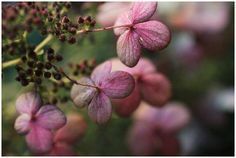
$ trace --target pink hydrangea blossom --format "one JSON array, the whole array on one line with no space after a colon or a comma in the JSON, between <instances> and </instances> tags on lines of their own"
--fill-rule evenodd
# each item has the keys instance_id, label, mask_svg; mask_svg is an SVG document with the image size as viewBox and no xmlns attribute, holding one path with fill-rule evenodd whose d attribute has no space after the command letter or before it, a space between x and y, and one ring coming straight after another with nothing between
<instances>
[{"instance_id":1,"label":"pink hydrangea blossom","mask_svg":"<svg viewBox=\"0 0 236 158\"><path fill-rule=\"evenodd\" d=\"M91 119L96 123L101 124L107 122L111 116L112 112L112 108L111 103L109 98L115 99L127 97L133 91L134 87L134 80L132 76L128 73L123 71L117 71L111 72L112 66L112 62L108 61L95 68L91 75L91 78L81 78L78 82L85 85L74 84L71 91L71 97L74 103L78 107L82 107L86 106L88 109L88 113Z\"/></svg>"},{"instance_id":2,"label":"pink hydrangea blossom","mask_svg":"<svg viewBox=\"0 0 236 158\"><path fill-rule=\"evenodd\" d=\"M119 36L117 43L117 52L120 59L124 64L130 67L134 67L138 62L140 57L141 51L141 47L151 50L160 50L164 48L169 44L170 40L170 32L167 26L159 21L154 20L150 20L156 10L157 6L157 2L136 2L132 4L132 5L129 11L125 12L119 16L116 22L115 21L115 26L127 25L127 27L115 28L114 33Z\"/></svg>"},{"instance_id":3,"label":"pink hydrangea blossom","mask_svg":"<svg viewBox=\"0 0 236 158\"><path fill-rule=\"evenodd\" d=\"M128 137L128 144L131 151L134 155L153 155L158 153L162 155L178 155L180 151L180 144L176 134L190 121L190 115L188 111L183 104L176 102L172 102L161 108L157 108L149 105L143 102L139 109L135 112L133 117L134 119L134 123L129 132Z\"/></svg>"},{"instance_id":4,"label":"pink hydrangea blossom","mask_svg":"<svg viewBox=\"0 0 236 158\"><path fill-rule=\"evenodd\" d=\"M145 58L141 58L139 62L135 67L131 68L125 66L121 63L119 59L115 58L111 60L113 64L113 70L122 70L128 72L134 76L135 80L135 88L133 92L128 97L121 99L113 99L113 101L116 106L116 112L121 116L128 116L135 110L136 110L142 100L146 101L152 105L159 106L163 106L169 99L171 95L171 86L169 80L162 74L158 72L157 71L155 67L151 61Z\"/></svg>"},{"instance_id":5,"label":"pink hydrangea blossom","mask_svg":"<svg viewBox=\"0 0 236 158\"><path fill-rule=\"evenodd\" d=\"M30 92L20 95L16 101L16 109L20 116L16 119L15 124L15 128L18 133L27 135L26 136L26 141L30 149L35 153L43 153L47 152L52 148L53 142L53 135L52 131L61 128L66 122L66 118L63 112L55 106L53 105L46 105L40 106L42 105L42 101L38 93L32 92L31 92Z\"/></svg>"}]
</instances>

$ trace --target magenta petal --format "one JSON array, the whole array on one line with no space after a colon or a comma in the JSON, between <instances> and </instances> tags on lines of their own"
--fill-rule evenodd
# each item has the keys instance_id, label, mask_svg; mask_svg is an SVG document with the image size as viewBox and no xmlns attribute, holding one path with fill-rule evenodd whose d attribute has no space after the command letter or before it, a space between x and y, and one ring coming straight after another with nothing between
<instances>
[{"instance_id":1,"label":"magenta petal","mask_svg":"<svg viewBox=\"0 0 236 158\"><path fill-rule=\"evenodd\" d=\"M17 112L21 113L21 114L25 113L30 114L34 114L39 108L41 104L41 99L39 95L40 94L38 94L34 92L27 92L29 93L25 93L19 96L16 101L16 108Z\"/></svg>"},{"instance_id":2,"label":"magenta petal","mask_svg":"<svg viewBox=\"0 0 236 158\"><path fill-rule=\"evenodd\" d=\"M113 99L112 101L115 105L115 110L118 115L123 117L127 117L131 115L137 108L139 105L141 101L140 90L139 92L139 87L136 85L134 89L131 94L127 97L122 99Z\"/></svg>"},{"instance_id":3,"label":"magenta petal","mask_svg":"<svg viewBox=\"0 0 236 158\"><path fill-rule=\"evenodd\" d=\"M120 36L117 42L117 52L120 59L124 64L130 67L133 67L138 63L140 56L141 47L138 40L139 40L139 37L137 33L128 30Z\"/></svg>"},{"instance_id":4,"label":"magenta petal","mask_svg":"<svg viewBox=\"0 0 236 158\"><path fill-rule=\"evenodd\" d=\"M157 2L134 2L131 7L130 15L130 19L133 23L134 24L135 24L146 21L151 18L154 13L155 13L157 6Z\"/></svg>"},{"instance_id":5,"label":"magenta petal","mask_svg":"<svg viewBox=\"0 0 236 158\"><path fill-rule=\"evenodd\" d=\"M140 83L142 95L145 101L146 101L152 105L157 106L163 106L169 99L171 95L171 88L169 80L163 75L158 73L152 73L154 74L149 74L142 76L141 80L140 78Z\"/></svg>"},{"instance_id":6,"label":"magenta petal","mask_svg":"<svg viewBox=\"0 0 236 158\"><path fill-rule=\"evenodd\" d=\"M89 106L88 107L88 113L91 119L95 122L99 124L101 124L105 123L110 119L112 112L112 108L111 103L109 99L106 95L101 92L93 98Z\"/></svg>"},{"instance_id":7,"label":"magenta petal","mask_svg":"<svg viewBox=\"0 0 236 158\"><path fill-rule=\"evenodd\" d=\"M150 50L160 50L166 48L169 43L171 38L169 37L171 36L168 27L160 22L156 21L147 21L149 22L140 23L135 25L134 27L136 32L137 32L140 37L140 44L144 47Z\"/></svg>"},{"instance_id":8,"label":"magenta petal","mask_svg":"<svg viewBox=\"0 0 236 158\"><path fill-rule=\"evenodd\" d=\"M53 148L48 155L53 156L75 156L76 154L73 150L71 145L68 144L63 142L58 142L56 143L55 143Z\"/></svg>"},{"instance_id":9,"label":"magenta petal","mask_svg":"<svg viewBox=\"0 0 236 158\"><path fill-rule=\"evenodd\" d=\"M108 96L112 98L122 98L126 97L133 91L135 84L134 78L128 73L123 71L116 71L111 73L110 74L110 75L105 78L100 87L104 93Z\"/></svg>"},{"instance_id":10,"label":"magenta petal","mask_svg":"<svg viewBox=\"0 0 236 158\"><path fill-rule=\"evenodd\" d=\"M31 116L27 114L22 114L16 119L14 127L17 132L21 134L25 134L29 132L30 128L30 124Z\"/></svg>"},{"instance_id":11,"label":"magenta petal","mask_svg":"<svg viewBox=\"0 0 236 158\"><path fill-rule=\"evenodd\" d=\"M133 23L130 21L128 12L125 12L119 16L116 21L114 26L116 26L129 25ZM115 35L120 35L124 33L127 29L130 29L126 27L118 27L120 28L115 28L114 31Z\"/></svg>"},{"instance_id":12,"label":"magenta petal","mask_svg":"<svg viewBox=\"0 0 236 158\"><path fill-rule=\"evenodd\" d=\"M81 108L89 105L89 104L94 96L97 92L96 88L74 84L71 90L71 96L72 100L77 107ZM93 81L91 79L84 77L77 81L80 83L84 85L90 85L95 86Z\"/></svg>"},{"instance_id":13,"label":"magenta petal","mask_svg":"<svg viewBox=\"0 0 236 158\"><path fill-rule=\"evenodd\" d=\"M93 71L91 75L91 79L95 82L96 85L100 84L103 81L104 77L105 77L110 74L112 67L112 65L111 61L107 61L97 66Z\"/></svg>"},{"instance_id":14,"label":"magenta petal","mask_svg":"<svg viewBox=\"0 0 236 158\"><path fill-rule=\"evenodd\" d=\"M162 143L162 145L160 147L160 153L164 156L174 156L179 155L180 151L180 145L179 140L174 136L176 135L172 135L162 134L160 136Z\"/></svg>"},{"instance_id":15,"label":"magenta petal","mask_svg":"<svg viewBox=\"0 0 236 158\"><path fill-rule=\"evenodd\" d=\"M61 128L63 126L66 124L66 118L63 112L57 107L53 105L45 105L44 107L43 105L37 113L36 116L36 123L42 127L46 128L47 129L52 129L52 130Z\"/></svg>"},{"instance_id":16,"label":"magenta petal","mask_svg":"<svg viewBox=\"0 0 236 158\"><path fill-rule=\"evenodd\" d=\"M26 137L26 141L29 147L32 151L32 152L37 153L45 153L51 150L52 148L53 140L53 136L51 132L50 131L43 128L34 124L34 125L31 126L31 130L30 131L27 135Z\"/></svg>"}]
</instances>

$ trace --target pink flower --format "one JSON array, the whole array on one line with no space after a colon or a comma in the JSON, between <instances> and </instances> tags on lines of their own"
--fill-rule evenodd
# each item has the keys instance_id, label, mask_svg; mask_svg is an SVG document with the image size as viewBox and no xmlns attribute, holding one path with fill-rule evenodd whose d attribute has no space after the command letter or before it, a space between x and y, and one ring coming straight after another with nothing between
<instances>
[{"instance_id":1,"label":"pink flower","mask_svg":"<svg viewBox=\"0 0 236 158\"><path fill-rule=\"evenodd\" d=\"M115 102L116 112L121 116L128 116L135 110L136 110L142 100L146 101L152 105L159 106L163 106L169 99L171 95L171 86L169 80L162 74L158 72L157 72L155 67L151 61L145 58L141 58L139 62L135 67L131 68L125 66L116 58L112 60L113 66L113 70L122 70L128 72L134 76L135 80L135 88L133 92L128 97L121 99L113 99L114 104Z\"/></svg>"},{"instance_id":2,"label":"pink flower","mask_svg":"<svg viewBox=\"0 0 236 158\"><path fill-rule=\"evenodd\" d=\"M43 153L47 152L52 148L53 142L53 136L52 131L61 128L66 122L66 118L61 110L56 107L57 106L52 105L48 105L40 106L42 105L42 101L40 97L37 93L33 92L28 92L30 93L21 94L23 95L19 96L16 102L16 109L19 114L20 112L20 116L16 119L15 124L15 128L17 132L22 134L26 134L26 141L30 149L35 153Z\"/></svg>"},{"instance_id":3,"label":"pink flower","mask_svg":"<svg viewBox=\"0 0 236 158\"><path fill-rule=\"evenodd\" d=\"M112 62L108 61L96 67L92 73L91 78L81 78L78 82L88 86L74 84L71 91L71 97L74 103L77 107L81 107L88 106L88 113L91 119L97 123L101 124L106 122L111 118L112 108L111 103L109 98L122 98L126 97L133 91L134 87L134 80L132 76L128 73L123 71L119 71L111 72L112 66Z\"/></svg>"},{"instance_id":4,"label":"pink flower","mask_svg":"<svg viewBox=\"0 0 236 158\"><path fill-rule=\"evenodd\" d=\"M127 25L129 27L114 28L114 33L119 36L117 43L117 52L120 59L124 64L130 67L134 67L138 63L140 56L141 51L141 47L151 50L160 50L164 48L169 44L170 40L170 32L167 26L158 21L154 20L149 20L155 12L157 7L157 2L137 2L132 4L130 11L125 12L120 16L118 18L114 26Z\"/></svg>"},{"instance_id":5,"label":"pink flower","mask_svg":"<svg viewBox=\"0 0 236 158\"><path fill-rule=\"evenodd\" d=\"M81 139L84 135L87 129L87 125L84 119L81 115L77 114L71 114L67 116L67 121L66 125L61 128L57 131L56 132L54 136L54 142L53 147L47 155L54 156L71 156L78 155L74 152L73 148L73 145Z\"/></svg>"},{"instance_id":6,"label":"pink flower","mask_svg":"<svg viewBox=\"0 0 236 158\"><path fill-rule=\"evenodd\" d=\"M136 111L134 115L134 119L135 123L131 128L128 135L128 144L131 151L134 155L153 155L158 152L162 155L178 155L180 151L180 144L176 134L190 121L190 115L187 109L180 103L172 102L161 108L155 108L143 102L140 108Z\"/></svg>"}]
</instances>

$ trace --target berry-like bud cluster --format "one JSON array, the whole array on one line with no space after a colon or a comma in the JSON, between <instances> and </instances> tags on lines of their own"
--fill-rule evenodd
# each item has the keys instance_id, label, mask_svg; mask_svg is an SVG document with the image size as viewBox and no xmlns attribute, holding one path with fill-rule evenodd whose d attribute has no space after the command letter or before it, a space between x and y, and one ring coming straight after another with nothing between
<instances>
[{"instance_id":1,"label":"berry-like bud cluster","mask_svg":"<svg viewBox=\"0 0 236 158\"><path fill-rule=\"evenodd\" d=\"M83 75L89 76L95 67L96 66L96 62L95 59L91 59L93 60L84 60L81 62L76 64L74 63L69 63L68 65L69 67L72 71L74 76Z\"/></svg>"}]
</instances>

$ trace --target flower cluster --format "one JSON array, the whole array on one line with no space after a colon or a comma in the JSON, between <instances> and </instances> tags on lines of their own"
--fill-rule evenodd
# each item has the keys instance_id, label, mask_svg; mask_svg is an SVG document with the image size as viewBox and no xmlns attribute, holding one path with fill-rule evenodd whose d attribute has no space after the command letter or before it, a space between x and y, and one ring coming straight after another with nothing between
<instances>
[{"instance_id":1,"label":"flower cluster","mask_svg":"<svg viewBox=\"0 0 236 158\"><path fill-rule=\"evenodd\" d=\"M109 98L123 98L128 96L133 91L134 87L134 80L132 76L128 73L123 71L117 71L111 72L112 68L112 62L108 61L103 63L95 68L91 75L91 78L87 78L85 77L78 80L79 84L74 84L71 91L71 97L74 103L78 107L88 107L88 113L91 119L95 122L101 124L106 122L110 119L112 111L112 106Z\"/></svg>"},{"instance_id":2,"label":"flower cluster","mask_svg":"<svg viewBox=\"0 0 236 158\"><path fill-rule=\"evenodd\" d=\"M119 36L117 43L117 52L120 59L124 64L130 67L134 67L138 63L140 56L141 50L141 46L150 50L156 50L154 49L160 50L164 48L169 44L170 40L170 32L167 26L160 22L155 20L149 20L155 12L157 7L157 2L137 2L133 3L129 11L125 12L117 18L115 25L118 26L122 25L126 25L128 27L115 28L114 33Z\"/></svg>"}]
</instances>

